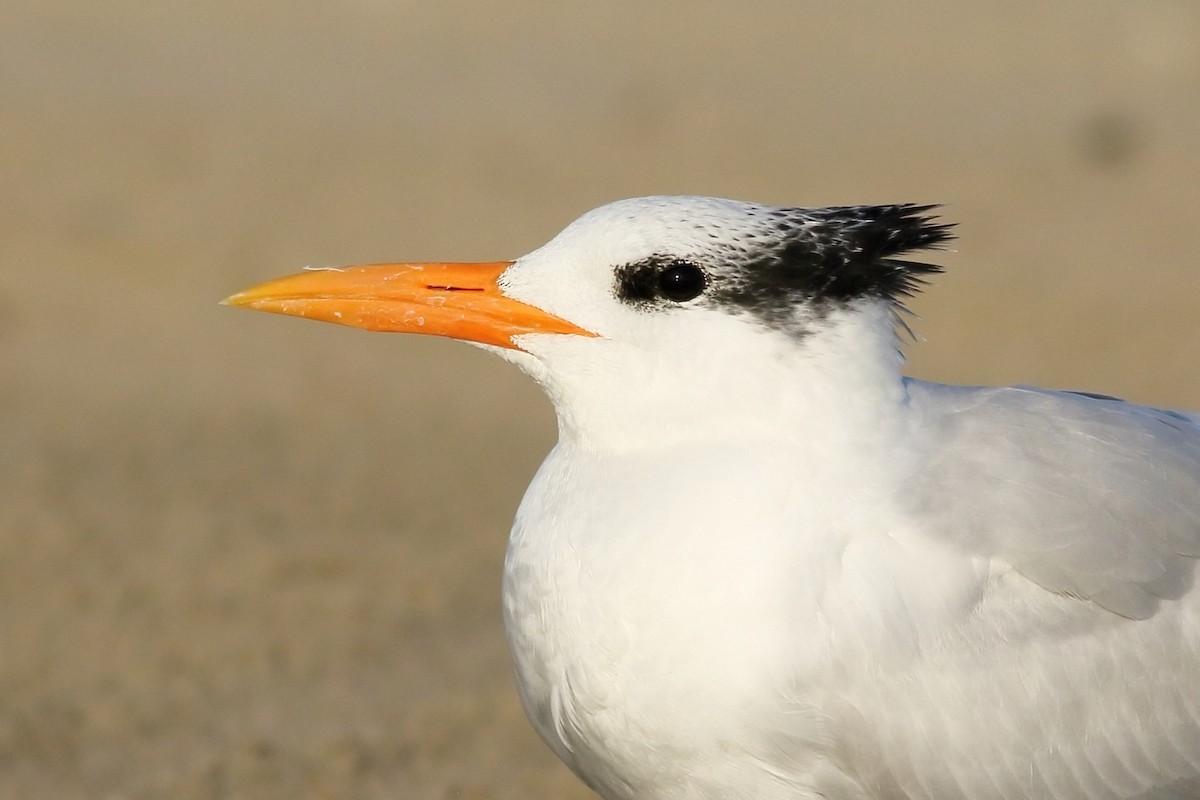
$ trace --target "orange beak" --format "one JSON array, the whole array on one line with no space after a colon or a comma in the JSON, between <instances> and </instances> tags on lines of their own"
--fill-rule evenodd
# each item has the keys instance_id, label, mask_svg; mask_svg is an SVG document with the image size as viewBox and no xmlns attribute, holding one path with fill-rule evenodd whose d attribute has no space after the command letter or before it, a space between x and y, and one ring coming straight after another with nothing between
<instances>
[{"instance_id":1,"label":"orange beak","mask_svg":"<svg viewBox=\"0 0 1200 800\"><path fill-rule=\"evenodd\" d=\"M431 263L385 264L311 270L258 285L225 299L224 304L342 324L374 331L414 333L445 336L518 350L512 337L533 332L595 336L567 321L504 295L496 281L513 262L483 263Z\"/></svg>"}]
</instances>

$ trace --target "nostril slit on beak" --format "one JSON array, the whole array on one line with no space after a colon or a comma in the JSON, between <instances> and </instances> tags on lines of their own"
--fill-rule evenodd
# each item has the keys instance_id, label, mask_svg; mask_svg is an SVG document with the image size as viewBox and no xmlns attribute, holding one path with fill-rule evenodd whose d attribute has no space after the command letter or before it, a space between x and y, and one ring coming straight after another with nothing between
<instances>
[{"instance_id":1,"label":"nostril slit on beak","mask_svg":"<svg viewBox=\"0 0 1200 800\"><path fill-rule=\"evenodd\" d=\"M480 287L464 287L445 285L427 285L426 288L430 290L451 291L484 291L484 289Z\"/></svg>"}]
</instances>

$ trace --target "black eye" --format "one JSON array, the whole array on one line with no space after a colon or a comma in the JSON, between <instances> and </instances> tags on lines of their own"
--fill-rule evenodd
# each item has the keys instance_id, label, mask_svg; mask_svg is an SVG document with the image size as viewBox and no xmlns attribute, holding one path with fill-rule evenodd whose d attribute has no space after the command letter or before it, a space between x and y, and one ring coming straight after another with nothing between
<instances>
[{"instance_id":1,"label":"black eye","mask_svg":"<svg viewBox=\"0 0 1200 800\"><path fill-rule=\"evenodd\" d=\"M663 269L658 275L658 288L663 297L676 302L684 302L695 298L703 292L707 283L705 274L697 265L688 262L677 261Z\"/></svg>"}]
</instances>

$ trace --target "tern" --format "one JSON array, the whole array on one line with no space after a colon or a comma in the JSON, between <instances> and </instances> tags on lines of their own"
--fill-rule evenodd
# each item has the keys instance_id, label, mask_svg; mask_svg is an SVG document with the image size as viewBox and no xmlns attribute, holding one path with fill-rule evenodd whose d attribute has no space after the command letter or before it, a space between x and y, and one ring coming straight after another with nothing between
<instances>
[{"instance_id":1,"label":"tern","mask_svg":"<svg viewBox=\"0 0 1200 800\"><path fill-rule=\"evenodd\" d=\"M370 329L449 336L478 344L516 364L542 386L556 409L560 437L528 488L512 528L503 579L504 616L523 706L540 736L587 785L607 800L1128 799L1200 798L1200 592L1194 582L1200 547L1200 416L1130 404L1108 396L1015 387L961 387L903 377L903 301L941 268L910 257L945 244L953 234L931 205L790 208L698 197L650 197L614 202L585 214L547 244L518 260L480 264L410 263L305 271L236 294L229 304Z\"/></svg>"}]
</instances>

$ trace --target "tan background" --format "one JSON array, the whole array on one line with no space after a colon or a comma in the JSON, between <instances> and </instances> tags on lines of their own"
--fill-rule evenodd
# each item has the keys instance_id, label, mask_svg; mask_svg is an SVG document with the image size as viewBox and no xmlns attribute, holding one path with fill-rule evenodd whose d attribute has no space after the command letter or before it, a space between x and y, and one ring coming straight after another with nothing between
<instances>
[{"instance_id":1,"label":"tan background","mask_svg":"<svg viewBox=\"0 0 1200 800\"><path fill-rule=\"evenodd\" d=\"M519 713L497 605L505 532L524 485L554 437L552 413L533 385L497 360L458 343L374 335L220 308L216 300L248 284L305 266L396 259L492 259L525 253L587 208L621 196L698 192L778 203L945 202L962 238L937 286L916 304L928 342L911 348L914 374L960 382L1027 382L1111 392L1154 403L1199 408L1200 6L1192 1L1117 3L553 2L77 2L6 3L0 25L0 798L581 798L589 796L536 739Z\"/></svg>"}]
</instances>

